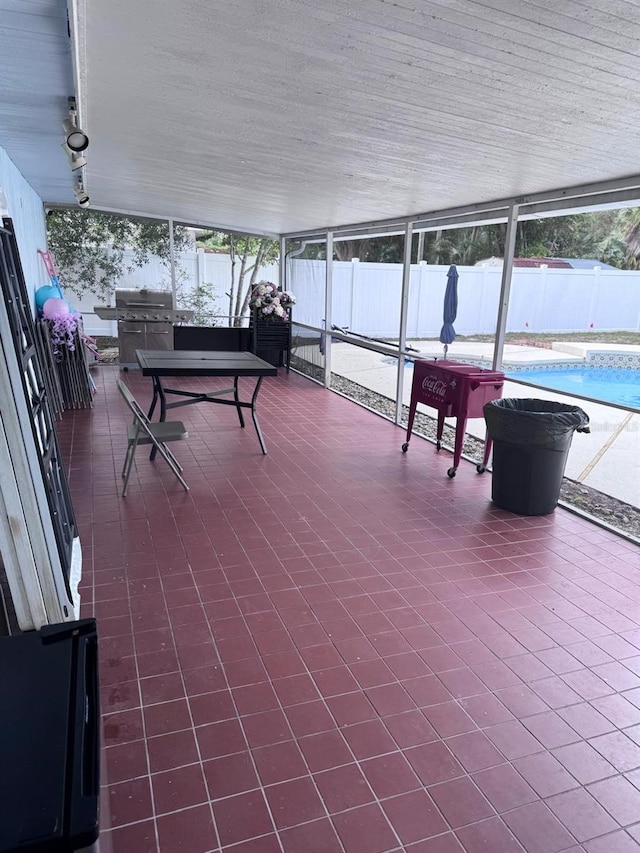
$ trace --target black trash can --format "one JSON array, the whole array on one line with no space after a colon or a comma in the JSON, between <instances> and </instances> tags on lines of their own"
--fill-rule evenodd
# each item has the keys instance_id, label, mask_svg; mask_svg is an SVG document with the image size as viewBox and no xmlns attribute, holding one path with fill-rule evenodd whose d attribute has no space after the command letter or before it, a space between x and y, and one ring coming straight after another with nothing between
<instances>
[{"instance_id":1,"label":"black trash can","mask_svg":"<svg viewBox=\"0 0 640 853\"><path fill-rule=\"evenodd\" d=\"M551 513L557 505L568 455L574 431L588 432L589 417L581 408L560 403L535 399L502 399L489 402L483 408L488 433L494 444L493 456L492 499L497 506L521 515L541 515Z\"/></svg>"}]
</instances>

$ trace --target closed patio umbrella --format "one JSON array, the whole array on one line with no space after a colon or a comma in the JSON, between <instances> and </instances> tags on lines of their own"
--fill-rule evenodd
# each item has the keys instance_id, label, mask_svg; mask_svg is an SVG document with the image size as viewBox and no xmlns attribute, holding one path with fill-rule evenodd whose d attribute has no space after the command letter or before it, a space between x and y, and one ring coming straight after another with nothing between
<instances>
[{"instance_id":1,"label":"closed patio umbrella","mask_svg":"<svg viewBox=\"0 0 640 853\"><path fill-rule=\"evenodd\" d=\"M457 287L458 281L458 273L455 265L451 265L447 275L447 284L444 298L443 309L443 324L440 334L439 339L444 345L444 354L446 359L448 349L448 345L454 341L456 334L453 325L457 315L458 299Z\"/></svg>"}]
</instances>

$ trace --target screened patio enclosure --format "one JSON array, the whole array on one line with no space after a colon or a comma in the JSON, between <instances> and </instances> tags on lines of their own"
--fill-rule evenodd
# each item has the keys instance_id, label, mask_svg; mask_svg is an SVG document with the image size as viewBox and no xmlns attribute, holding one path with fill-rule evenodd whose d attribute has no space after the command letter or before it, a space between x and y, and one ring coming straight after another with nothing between
<instances>
[{"instance_id":1,"label":"screened patio enclosure","mask_svg":"<svg viewBox=\"0 0 640 853\"><path fill-rule=\"evenodd\" d=\"M294 289L304 267L315 293L298 317L296 354L316 383L297 372L267 379L263 397L270 452L265 458L215 406L187 414L190 437L179 450L191 491L141 458L125 501L120 497L127 419L118 402L116 366L99 369L94 408L66 413L56 428L82 546L81 613L98 619L103 726L102 853L377 853L638 850L640 809L638 547L563 510L536 520L507 515L491 506L488 479L470 470L448 481L446 459L423 441L402 456L400 422L420 311L411 280L427 274L409 264L411 238L425 230L503 221L509 238L493 312L491 363L504 359L510 307L512 239L517 218L639 203L638 120L640 113L640 6L632 0L474 0L401 2L162 0L0 0L0 204L16 235L28 301L47 278L37 251L46 248L45 210L88 196L93 209L280 239L282 283ZM344 287L332 248L341 238L390 233L405 235L405 258L392 270L394 349L334 331ZM332 387L343 347L350 365L370 357L385 374L391 408L387 422L322 387ZM60 150L71 97L90 142L80 164ZM26 484L40 470L33 454L13 457L0 478ZM1 421L17 421L26 405L5 393ZM150 394L145 378L132 371L125 379L138 399ZM323 262L296 253L305 240L324 246ZM622 461L627 474L634 450L625 444Z\"/></svg>"},{"instance_id":2,"label":"screened patio enclosure","mask_svg":"<svg viewBox=\"0 0 640 853\"><path fill-rule=\"evenodd\" d=\"M397 276L399 357L395 386L395 420L400 419L404 387L403 361L410 308L408 249L413 232L492 222L507 222L507 244L496 320L494 365L500 364L507 317L513 237L518 218L636 203L640 195L636 156L640 66L636 48L640 27L637 3L573 4L473 2L440 5L426 0L408 8L382 0L367 0L352 8L337 0L318 5L302 0L272 5L177 2L117 4L104 0L35 0L27 5L0 0L0 47L6 69L0 101L0 182L7 198L30 294L47 281L35 249L44 248L43 207L68 206L86 194L92 208L280 238L284 258L292 245L311 239L325 242L324 305L317 306L308 331L322 382L330 383L332 348L325 328L332 323L332 243L344 237L402 231L406 237L405 265ZM62 152L63 122L71 117L88 135L90 144L79 159Z\"/></svg>"},{"instance_id":3,"label":"screened patio enclosure","mask_svg":"<svg viewBox=\"0 0 640 853\"><path fill-rule=\"evenodd\" d=\"M583 407L592 419L592 433L572 444L567 471L574 485L566 489L592 488L623 503L614 511L627 514L624 504L640 507L640 389L637 383L640 354L637 338L640 309L640 276L637 272L603 269L593 260L590 269L515 269L506 262L499 268L459 266L459 303L456 327L459 336L449 348L449 358L488 368L503 369L508 377L504 397L534 397ZM347 261L342 249L340 261L297 257L300 247L312 246L314 255L329 256L323 237L310 235L287 241L287 285L298 298L294 314L297 369L402 425L406 423L415 358L443 358L444 351L438 339L448 267L415 263L416 233L411 254L411 226L406 226L405 264L363 263L357 256ZM371 228L330 234L334 240L345 239L355 255L382 232ZM484 422L470 421L467 453L474 462L481 461ZM433 439L435 429L425 420L420 431ZM434 411L418 407L433 423ZM582 500L578 491L569 498L574 505ZM557 375L567 383L556 387ZM383 235L399 233L391 227Z\"/></svg>"},{"instance_id":4,"label":"screened patio enclosure","mask_svg":"<svg viewBox=\"0 0 640 853\"><path fill-rule=\"evenodd\" d=\"M142 2L124 6L104 0L35 0L27 5L0 0L0 46L6 70L0 102L0 183L7 196L30 293L47 281L35 249L45 247L42 207L69 206L84 192L94 210L121 212L169 221L271 236L281 240L281 280L302 262L294 253L301 241L320 240L330 260L332 242L366 234L405 233L405 267L396 273L398 344L404 354L412 308L408 249L413 233L493 222L506 222L508 237L495 325L494 365L500 364L508 311L513 236L518 219L639 202L640 184L636 160L640 65L636 49L640 28L637 3L572 4L473 2L440 5L426 0L408 8L382 0L369 0L349 9L339 0L317 5L303 0L257 8L255 3ZM333 342L324 332L332 322L332 260L317 273L319 293L307 331L316 378L329 385ZM79 161L62 153L63 126L73 106L74 121L89 135L89 145ZM394 419L399 423L406 386L401 357L396 360Z\"/></svg>"}]
</instances>

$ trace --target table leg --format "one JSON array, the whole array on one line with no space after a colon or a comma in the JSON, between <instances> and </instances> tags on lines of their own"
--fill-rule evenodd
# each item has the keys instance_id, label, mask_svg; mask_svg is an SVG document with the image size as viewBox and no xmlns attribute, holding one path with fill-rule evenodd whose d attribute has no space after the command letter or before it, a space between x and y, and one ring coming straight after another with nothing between
<instances>
[{"instance_id":1,"label":"table leg","mask_svg":"<svg viewBox=\"0 0 640 853\"><path fill-rule=\"evenodd\" d=\"M240 402L238 385L239 381L239 377L235 375L234 380L234 398L239 419L241 428L245 428L244 418L242 412L241 406L239 404ZM254 420L255 423L255 417Z\"/></svg>"},{"instance_id":2,"label":"table leg","mask_svg":"<svg viewBox=\"0 0 640 853\"><path fill-rule=\"evenodd\" d=\"M154 376L152 378L153 395L152 400L147 416L149 420L152 420L156 405L159 397L157 388L158 382L158 378Z\"/></svg>"},{"instance_id":3,"label":"table leg","mask_svg":"<svg viewBox=\"0 0 640 853\"><path fill-rule=\"evenodd\" d=\"M251 399L251 412L253 421L258 437L263 454L266 455L267 451L259 424L257 419L256 404L258 394L262 381L263 377L259 377Z\"/></svg>"},{"instance_id":4,"label":"table leg","mask_svg":"<svg viewBox=\"0 0 640 853\"><path fill-rule=\"evenodd\" d=\"M153 379L153 385L154 389L153 394L153 398L148 417L151 419L158 398L160 402L160 422L164 422L166 419L166 398L160 377L154 376ZM157 454L157 448L153 445L150 454L150 460L153 461Z\"/></svg>"},{"instance_id":5,"label":"table leg","mask_svg":"<svg viewBox=\"0 0 640 853\"><path fill-rule=\"evenodd\" d=\"M264 377L258 377L250 403L241 401L239 393L239 377L235 375L233 391L234 400L214 400L210 397L222 393L229 393L230 388L222 392L212 392L212 395L183 393L187 396L195 398L186 402L174 403L170 407L188 405L193 402L205 401L222 403L236 407L241 427L246 427L242 410L244 408L250 408L253 421L263 455L268 453L257 417L256 407L258 394ZM158 401L160 402L160 422L165 421L168 406L165 391L162 385L160 377L152 376L153 386L153 397L148 416L150 421L154 412ZM150 460L154 459L157 452L154 446L150 454ZM179 393L181 392L169 389L169 393Z\"/></svg>"}]
</instances>

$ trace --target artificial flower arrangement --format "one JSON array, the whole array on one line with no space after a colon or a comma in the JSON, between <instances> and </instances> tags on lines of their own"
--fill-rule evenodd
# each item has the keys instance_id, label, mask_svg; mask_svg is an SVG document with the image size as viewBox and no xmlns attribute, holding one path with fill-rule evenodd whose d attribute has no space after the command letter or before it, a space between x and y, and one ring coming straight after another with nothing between
<instances>
[{"instance_id":1,"label":"artificial flower arrangement","mask_svg":"<svg viewBox=\"0 0 640 853\"><path fill-rule=\"evenodd\" d=\"M49 321L51 333L51 341L53 345L53 356L60 356L62 346L71 351L75 351L76 331L82 332L82 315L70 307L66 301L60 296L46 298L42 305L41 312L43 318ZM49 290L52 288L43 288L40 290Z\"/></svg>"},{"instance_id":2,"label":"artificial flower arrangement","mask_svg":"<svg viewBox=\"0 0 640 853\"><path fill-rule=\"evenodd\" d=\"M76 333L81 325L81 315L69 313L55 316L49 319L51 323L51 340L54 347L53 352L55 356L61 355L61 347L65 347L71 352L75 351Z\"/></svg>"},{"instance_id":3,"label":"artificial flower arrangement","mask_svg":"<svg viewBox=\"0 0 640 853\"><path fill-rule=\"evenodd\" d=\"M291 307L296 301L294 296L289 292L279 290L276 284L266 281L256 283L252 291L249 304L251 309L256 309L258 315L261 319L274 322L279 321L286 322L290 320Z\"/></svg>"}]
</instances>

